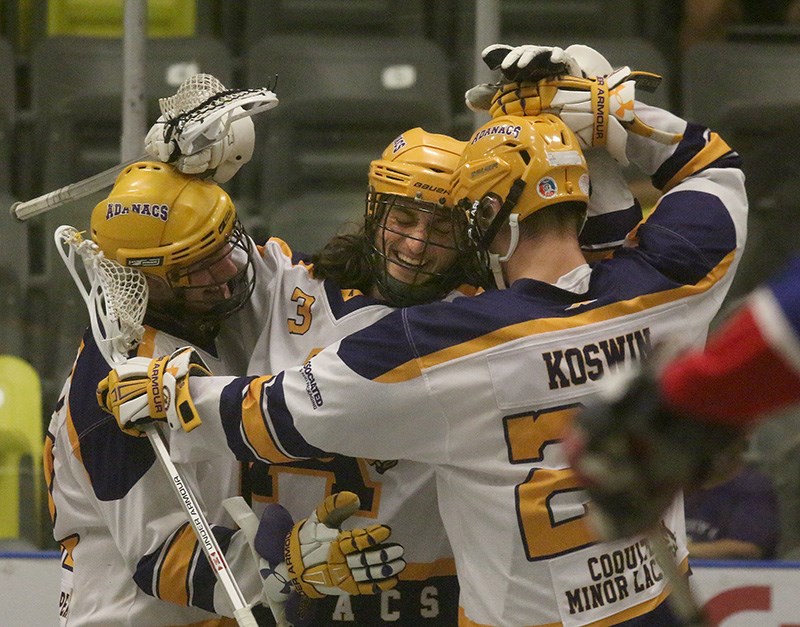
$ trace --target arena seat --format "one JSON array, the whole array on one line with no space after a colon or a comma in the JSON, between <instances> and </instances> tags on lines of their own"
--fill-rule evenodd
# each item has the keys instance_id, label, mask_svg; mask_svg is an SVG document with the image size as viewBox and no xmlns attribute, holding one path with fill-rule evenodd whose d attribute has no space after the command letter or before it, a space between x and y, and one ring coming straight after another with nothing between
<instances>
[{"instance_id":1,"label":"arena seat","mask_svg":"<svg viewBox=\"0 0 800 627\"><path fill-rule=\"evenodd\" d=\"M16 120L17 101L16 92L16 68L15 55L10 40L0 37L0 191L10 192L12 188L12 174L13 170L12 149L14 145L14 135Z\"/></svg>"},{"instance_id":2,"label":"arena seat","mask_svg":"<svg viewBox=\"0 0 800 627\"><path fill-rule=\"evenodd\" d=\"M630 36L638 32L638 2L634 0L538 0L534 2L527 0L500 0L500 33L505 38L517 39L521 37L525 42L549 44L540 39L539 35L563 36L568 37L571 43L582 43L585 37L595 37L600 34L605 37L621 37Z\"/></svg>"},{"instance_id":3,"label":"arena seat","mask_svg":"<svg viewBox=\"0 0 800 627\"><path fill-rule=\"evenodd\" d=\"M367 182L365 174L362 189L349 191L312 191L295 196L282 203L272 215L269 222L269 235L281 238L289 244L293 251L312 253L317 251L334 235L346 229L354 233L363 223Z\"/></svg>"},{"instance_id":4,"label":"arena seat","mask_svg":"<svg viewBox=\"0 0 800 627\"><path fill-rule=\"evenodd\" d=\"M392 36L401 35L422 36L425 32L425 0L269 0L247 0L244 9L244 35L245 45L248 49L266 35L279 34L324 34L336 36L347 36L355 33L374 35L379 34ZM236 3L224 3L231 6Z\"/></svg>"},{"instance_id":5,"label":"arena seat","mask_svg":"<svg viewBox=\"0 0 800 627\"><path fill-rule=\"evenodd\" d=\"M24 296L29 280L28 230L26 224L12 219L7 218L0 232L0 354L10 354L22 357L24 353L24 336L25 330L23 324L24 308ZM9 194L0 190L0 210L7 211L16 199Z\"/></svg>"},{"instance_id":6,"label":"arena seat","mask_svg":"<svg viewBox=\"0 0 800 627\"><path fill-rule=\"evenodd\" d=\"M448 101L448 67L443 51L431 41L414 37L353 36L331 37L291 35L275 35L264 38L249 51L246 62L246 82L251 87L265 85L277 78L276 92L280 101L278 108L256 118L258 137L256 163L246 169L254 179L251 188L259 212L265 216L287 201L308 191L337 189L349 193L366 191L368 166L396 136L409 128L420 126L431 132L449 133L451 119ZM314 212L323 208L308 207L309 224L315 224Z\"/></svg>"},{"instance_id":7,"label":"arena seat","mask_svg":"<svg viewBox=\"0 0 800 627\"><path fill-rule=\"evenodd\" d=\"M123 36L124 0L27 0L28 7L19 12L29 46L33 46L46 37L62 36L118 38ZM153 38L180 38L214 35L214 14L218 0L147 0L147 34Z\"/></svg>"},{"instance_id":8,"label":"arena seat","mask_svg":"<svg viewBox=\"0 0 800 627\"><path fill-rule=\"evenodd\" d=\"M794 105L800 103L800 46L782 41L774 43L729 41L715 41L696 44L684 52L682 60L682 78L683 114L686 118L716 128L731 108L751 102L756 92L759 103L767 105L784 103Z\"/></svg>"},{"instance_id":9,"label":"arena seat","mask_svg":"<svg viewBox=\"0 0 800 627\"><path fill-rule=\"evenodd\" d=\"M39 376L31 365L18 357L0 354L0 500L3 504L4 511L0 519L0 538L6 539L26 537L35 543L39 543L39 517L43 491L42 460L43 432Z\"/></svg>"},{"instance_id":10,"label":"arena seat","mask_svg":"<svg viewBox=\"0 0 800 627\"><path fill-rule=\"evenodd\" d=\"M48 0L46 4L47 16L47 36L67 35L111 37L122 37L124 6L123 0ZM196 0L147 0L147 28L149 37L187 37L195 35L195 25L197 9Z\"/></svg>"}]
</instances>

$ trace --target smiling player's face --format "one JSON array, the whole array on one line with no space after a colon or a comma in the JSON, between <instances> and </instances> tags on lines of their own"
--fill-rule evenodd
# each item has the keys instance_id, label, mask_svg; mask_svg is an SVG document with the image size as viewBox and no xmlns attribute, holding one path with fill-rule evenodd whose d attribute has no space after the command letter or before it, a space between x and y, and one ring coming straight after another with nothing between
<instances>
[{"instance_id":1,"label":"smiling player's face","mask_svg":"<svg viewBox=\"0 0 800 627\"><path fill-rule=\"evenodd\" d=\"M444 271L455 261L457 253L454 247L455 241L450 209L442 207L435 210L420 210L412 200L404 201L400 199L389 208L384 221L384 228L379 230L375 236L380 240L375 244L382 250L388 262L387 271L393 279L409 285L419 285L429 281L431 277Z\"/></svg>"}]
</instances>

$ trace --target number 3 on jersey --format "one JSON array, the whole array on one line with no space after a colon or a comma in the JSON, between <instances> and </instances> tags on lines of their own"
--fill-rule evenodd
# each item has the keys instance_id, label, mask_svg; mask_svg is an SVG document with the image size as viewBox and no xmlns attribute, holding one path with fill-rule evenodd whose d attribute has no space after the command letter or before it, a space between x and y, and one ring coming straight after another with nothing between
<instances>
[{"instance_id":1,"label":"number 3 on jersey","mask_svg":"<svg viewBox=\"0 0 800 627\"><path fill-rule=\"evenodd\" d=\"M301 335L305 334L309 329L312 321L311 308L315 301L315 297L304 292L299 287L295 287L291 296L291 300L297 304L296 317L287 320L289 334Z\"/></svg>"},{"instance_id":2,"label":"number 3 on jersey","mask_svg":"<svg viewBox=\"0 0 800 627\"><path fill-rule=\"evenodd\" d=\"M561 450L561 436L573 413L580 405L574 404L536 412L504 417L504 423L509 460L513 464L534 464L526 480L517 486L515 492L517 517L527 557L530 561L548 559L580 549L597 541L597 537L585 523L585 509L586 495L573 471L564 465Z\"/></svg>"}]
</instances>

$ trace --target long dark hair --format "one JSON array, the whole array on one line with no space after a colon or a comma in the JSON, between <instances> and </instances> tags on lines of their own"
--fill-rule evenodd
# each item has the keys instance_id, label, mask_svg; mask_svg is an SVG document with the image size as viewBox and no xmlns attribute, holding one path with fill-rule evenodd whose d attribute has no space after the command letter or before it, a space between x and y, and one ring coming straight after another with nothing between
<instances>
[{"instance_id":1,"label":"long dark hair","mask_svg":"<svg viewBox=\"0 0 800 627\"><path fill-rule=\"evenodd\" d=\"M370 260L371 247L366 238L363 226L354 232L342 232L334 236L318 251L311 256L314 278L331 280L343 289L356 289L366 294L370 292L375 283L374 269Z\"/></svg>"}]
</instances>

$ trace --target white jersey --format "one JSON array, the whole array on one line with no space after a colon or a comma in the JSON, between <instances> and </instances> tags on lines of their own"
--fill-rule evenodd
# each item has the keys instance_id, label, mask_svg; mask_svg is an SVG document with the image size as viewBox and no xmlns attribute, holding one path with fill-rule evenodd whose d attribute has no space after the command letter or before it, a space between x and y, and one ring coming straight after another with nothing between
<instances>
[{"instance_id":1,"label":"white jersey","mask_svg":"<svg viewBox=\"0 0 800 627\"><path fill-rule=\"evenodd\" d=\"M453 625L456 619L458 591L453 556L438 512L434 472L431 466L406 460L369 460L340 456L328 457L322 460L294 461L288 464L253 464L250 475L254 510L258 513L265 503L277 502L287 508L295 520L306 517L322 499L333 492L349 489L360 497L361 509L345 523L345 527L368 526L379 522L392 527L392 540L404 544L408 565L397 588L382 595L323 599L318 603L314 625L339 624L343 621L361 625ZM293 253L283 241L272 239L262 248L257 273L259 284L254 299L270 303L265 327L253 353L247 372L258 374L278 371L301 364L328 345L378 320L393 310L355 290L341 290L334 283L315 278L306 258Z\"/></svg>"},{"instance_id":2,"label":"white jersey","mask_svg":"<svg viewBox=\"0 0 800 627\"><path fill-rule=\"evenodd\" d=\"M186 625L214 619L222 611L232 616L225 594L214 586L214 576L199 549L193 532L165 474L156 459L148 439L133 437L120 432L113 416L102 411L95 400L96 385L110 370L95 344L91 332L87 331L70 375L63 388L46 434L45 455L54 537L62 545L62 571L59 609L61 625L99 626L118 625ZM179 469L201 503L210 523L234 525L221 506L222 499L239 493L240 465L231 455L214 457ZM243 537L234 539L230 528L214 527L214 531L249 601L259 602L261 585L250 550ZM137 354L144 356L167 355L187 342L148 327ZM219 356L199 351L214 372L243 372L245 365L233 355ZM235 624L223 619L210 624Z\"/></svg>"},{"instance_id":3,"label":"white jersey","mask_svg":"<svg viewBox=\"0 0 800 627\"><path fill-rule=\"evenodd\" d=\"M668 147L630 135L628 157L651 175L655 186L666 191L653 213L633 233L628 245L603 262L577 268L554 285L528 279L516 281L509 289L394 311L369 327L336 343L301 366L260 378L192 378L189 387L205 422L201 430L209 441L225 442L242 459L282 460L319 457L325 450L377 459L407 459L430 464L435 468L440 511L453 549L461 590L459 624L489 626L611 625L638 618L640 625L666 624L668 586L643 536L602 544L585 524L585 494L565 459L560 439L573 411L595 393L600 378L646 357L658 341L677 334L687 342L702 342L730 284L745 239L747 202L738 156L716 135L661 111L644 108L636 112L657 127L685 131L680 145ZM664 517L664 530L680 561L687 558L680 501Z\"/></svg>"}]
</instances>

